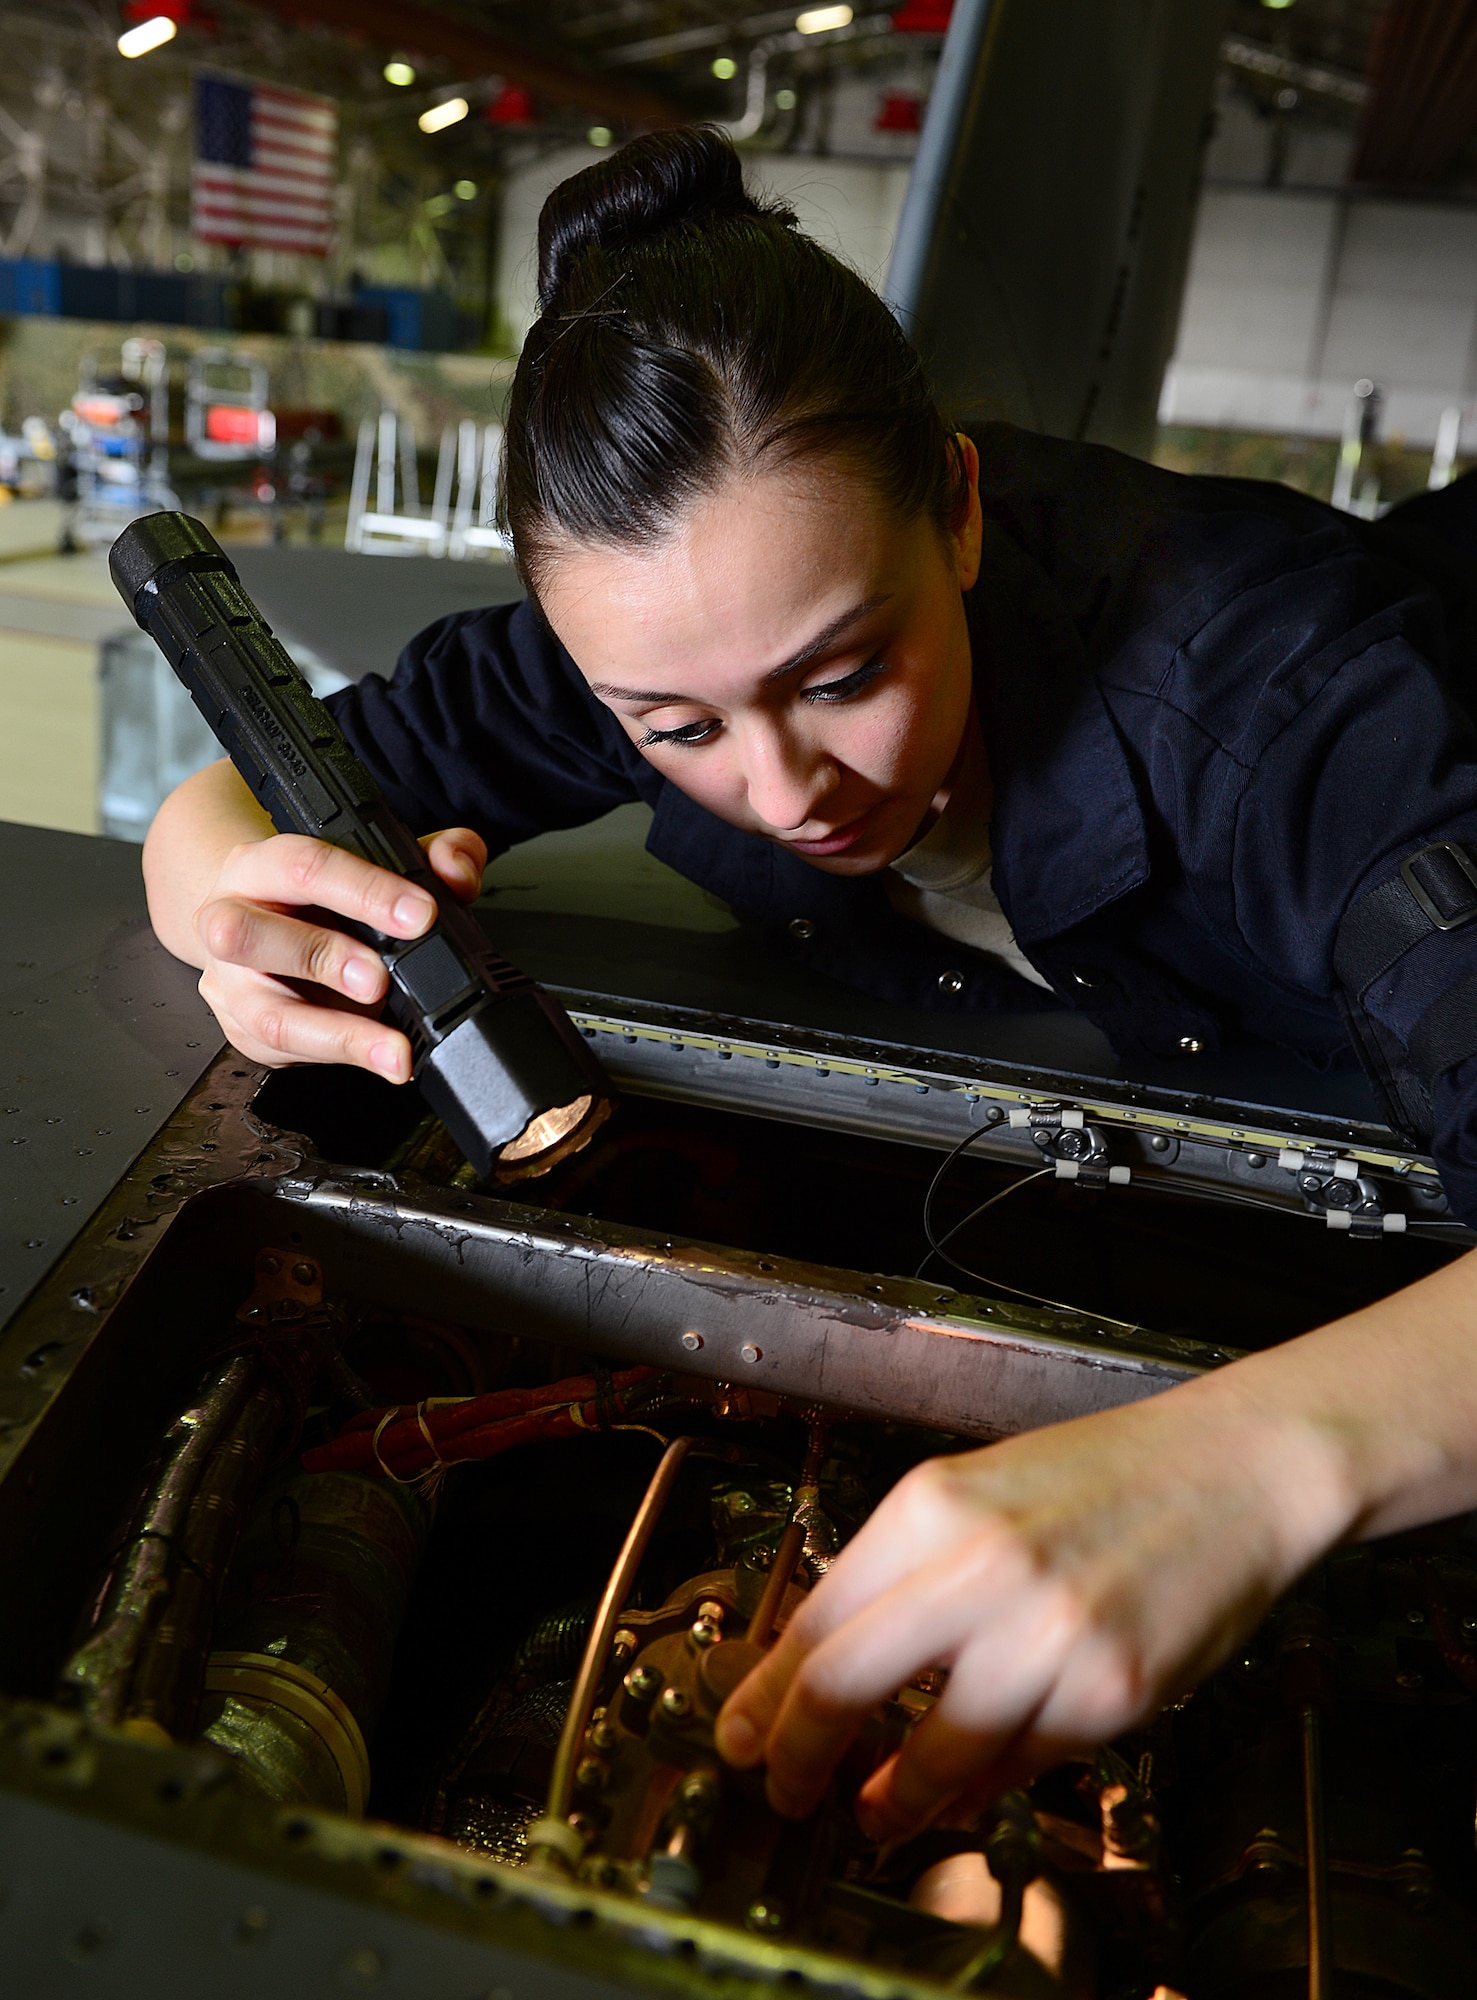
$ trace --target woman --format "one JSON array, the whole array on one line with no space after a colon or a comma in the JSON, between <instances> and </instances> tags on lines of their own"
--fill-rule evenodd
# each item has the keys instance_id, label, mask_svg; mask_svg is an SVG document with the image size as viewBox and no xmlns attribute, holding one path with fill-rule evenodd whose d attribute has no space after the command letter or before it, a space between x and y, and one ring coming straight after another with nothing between
<instances>
[{"instance_id":1,"label":"woman","mask_svg":"<svg viewBox=\"0 0 1477 2000\"><path fill-rule=\"evenodd\" d=\"M716 134L687 131L640 140L555 190L540 221L540 314L520 361L509 410L504 504L530 604L447 619L411 645L396 676L336 696L338 719L447 882L472 897L489 851L639 797L656 808L650 846L818 969L884 995L958 1009L1082 1006L1126 1052L1194 1054L1232 1032L1270 1036L1324 1065L1360 1053L1402 1123L1431 1133L1452 1205L1477 1222L1477 1074L1462 982L1477 975L1477 901L1458 842L1477 839L1477 742L1442 687L1446 653L1466 646L1465 488L1373 531L1282 489L1179 479L1110 453L993 428L951 436L893 319L859 280L744 191L736 155ZM720 1747L737 1764L767 1760L770 1795L782 1812L807 1811L867 1710L925 1665L952 1667L944 1698L861 1800L872 1832L897 1838L1135 1720L1217 1662L1299 1572L1341 1539L1382 1533L1477 1505L1477 1264L1467 1258L1365 1312L1144 1403L923 1467L878 1510L721 1718ZM155 821L144 859L158 934L203 971L201 987L235 1046L259 1061L352 1061L402 1081L410 1052L374 1015L387 981L377 956L315 918L319 909L412 938L432 919L425 896L335 849L275 836L228 765L181 786Z\"/></svg>"}]
</instances>

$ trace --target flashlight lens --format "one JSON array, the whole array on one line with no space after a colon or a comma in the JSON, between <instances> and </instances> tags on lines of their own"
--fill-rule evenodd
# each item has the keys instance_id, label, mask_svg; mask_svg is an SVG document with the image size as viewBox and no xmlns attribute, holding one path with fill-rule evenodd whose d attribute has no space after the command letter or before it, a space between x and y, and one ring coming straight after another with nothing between
<instances>
[{"instance_id":1,"label":"flashlight lens","mask_svg":"<svg viewBox=\"0 0 1477 2000\"><path fill-rule=\"evenodd\" d=\"M532 1119L519 1136L501 1149L498 1160L507 1166L535 1158L562 1142L588 1117L593 1103L592 1095L585 1095L565 1105L545 1112Z\"/></svg>"}]
</instances>

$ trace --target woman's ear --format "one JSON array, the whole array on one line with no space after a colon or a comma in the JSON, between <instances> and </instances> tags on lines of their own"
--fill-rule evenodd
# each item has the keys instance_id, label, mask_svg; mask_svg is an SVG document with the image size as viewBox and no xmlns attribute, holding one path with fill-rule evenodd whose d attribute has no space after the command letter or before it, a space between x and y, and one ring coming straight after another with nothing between
<instances>
[{"instance_id":1,"label":"woman's ear","mask_svg":"<svg viewBox=\"0 0 1477 2000\"><path fill-rule=\"evenodd\" d=\"M981 561L982 535L982 511L978 488L979 470L979 454L972 440L963 432L955 434L961 473L960 500L951 534L957 576L961 590L970 590L978 577Z\"/></svg>"}]
</instances>

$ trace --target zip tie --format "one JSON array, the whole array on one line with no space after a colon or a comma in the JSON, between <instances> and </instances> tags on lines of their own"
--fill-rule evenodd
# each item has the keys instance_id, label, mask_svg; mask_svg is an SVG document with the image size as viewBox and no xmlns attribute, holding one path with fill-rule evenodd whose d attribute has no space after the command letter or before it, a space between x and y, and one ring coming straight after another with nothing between
<instances>
[{"instance_id":1,"label":"zip tie","mask_svg":"<svg viewBox=\"0 0 1477 2000\"><path fill-rule=\"evenodd\" d=\"M381 1453L380 1438L387 1426L402 1414L400 1405L387 1411L376 1427L372 1439L372 1452L381 1472L394 1483L404 1486L416 1486L425 1480L427 1476L444 1473L454 1461L445 1461L427 1425L425 1411L427 1402L423 1399L414 1412L422 1436L431 1454L431 1462L425 1467L403 1478L393 1472Z\"/></svg>"}]
</instances>

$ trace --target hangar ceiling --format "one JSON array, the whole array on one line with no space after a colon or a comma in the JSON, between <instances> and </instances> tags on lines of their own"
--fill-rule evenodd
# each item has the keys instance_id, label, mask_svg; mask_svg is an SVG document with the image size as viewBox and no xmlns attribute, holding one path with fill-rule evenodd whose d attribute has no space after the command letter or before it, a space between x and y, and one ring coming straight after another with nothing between
<instances>
[{"instance_id":1,"label":"hangar ceiling","mask_svg":"<svg viewBox=\"0 0 1477 2000\"><path fill-rule=\"evenodd\" d=\"M952 0L766 3L762 0L0 0L7 63L0 72L0 256L55 256L86 264L217 268L221 258L189 240L191 78L202 68L324 92L339 102L339 247L324 264L274 268L263 281L343 294L375 259L398 274L376 280L466 290L488 269L501 179L542 154L684 119L718 119L756 149L908 160L913 148ZM1477 201L1477 0L1218 0L1225 8L1221 96L1265 123L1269 135L1312 125L1340 134L1355 189L1436 192L1446 199ZM119 28L159 11L179 22L176 38L137 63L118 57ZM467 115L430 135L416 121L456 95L466 99ZM838 125L831 112L846 95L863 112Z\"/></svg>"}]
</instances>

